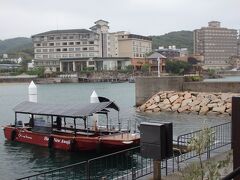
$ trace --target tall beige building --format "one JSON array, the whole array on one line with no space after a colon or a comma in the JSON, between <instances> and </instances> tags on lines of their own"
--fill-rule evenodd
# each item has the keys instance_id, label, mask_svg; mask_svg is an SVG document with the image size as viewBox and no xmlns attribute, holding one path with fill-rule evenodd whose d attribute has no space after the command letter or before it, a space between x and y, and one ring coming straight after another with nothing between
<instances>
[{"instance_id":1,"label":"tall beige building","mask_svg":"<svg viewBox=\"0 0 240 180\"><path fill-rule=\"evenodd\" d=\"M152 41L150 38L143 36L131 34L128 32L123 31L115 32L109 32L109 22L102 20L97 20L90 30L84 29L56 30L55 30L42 33L34 35L32 37L34 48L34 62L35 66L41 66L53 71L61 71L62 69L61 65L59 62L60 59L69 60L75 60L82 61L84 65L90 63L91 59L96 58L109 58L113 57L113 59L118 57L135 58L141 58L145 57L145 54L151 52L152 48ZM67 68L71 71L76 69L73 64L72 68ZM90 61L86 63L84 61Z\"/></svg>"},{"instance_id":2,"label":"tall beige building","mask_svg":"<svg viewBox=\"0 0 240 180\"><path fill-rule=\"evenodd\" d=\"M237 54L237 30L233 29L224 28L220 26L220 22L216 21L212 21L208 23L208 27L203 27L200 29L194 30L194 52L195 54L199 54L204 56L204 68L221 69L227 68L229 66L228 61L231 56L236 56Z\"/></svg>"},{"instance_id":3,"label":"tall beige building","mask_svg":"<svg viewBox=\"0 0 240 180\"><path fill-rule=\"evenodd\" d=\"M238 48L238 52L237 55L240 56L240 29L239 31L238 44L237 43Z\"/></svg>"},{"instance_id":4,"label":"tall beige building","mask_svg":"<svg viewBox=\"0 0 240 180\"><path fill-rule=\"evenodd\" d=\"M151 52L152 48L152 39L148 37L134 34L126 33L122 33L124 34L118 34L118 40L119 56L122 57L141 58L145 58L147 53Z\"/></svg>"}]
</instances>

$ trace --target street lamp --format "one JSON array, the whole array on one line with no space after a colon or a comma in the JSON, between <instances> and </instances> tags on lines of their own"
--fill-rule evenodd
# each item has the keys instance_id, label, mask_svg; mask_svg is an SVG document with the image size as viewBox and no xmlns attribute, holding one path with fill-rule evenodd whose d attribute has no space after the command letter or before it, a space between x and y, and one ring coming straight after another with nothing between
<instances>
[{"instance_id":1,"label":"street lamp","mask_svg":"<svg viewBox=\"0 0 240 180\"><path fill-rule=\"evenodd\" d=\"M158 64L158 77L160 77L160 62L161 60L158 56L157 60Z\"/></svg>"}]
</instances>

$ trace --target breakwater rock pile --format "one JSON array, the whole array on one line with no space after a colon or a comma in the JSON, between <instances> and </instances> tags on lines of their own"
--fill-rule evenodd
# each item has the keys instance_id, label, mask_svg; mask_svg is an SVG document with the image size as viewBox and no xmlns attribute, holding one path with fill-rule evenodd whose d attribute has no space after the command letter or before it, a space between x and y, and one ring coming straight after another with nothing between
<instances>
[{"instance_id":1,"label":"breakwater rock pile","mask_svg":"<svg viewBox=\"0 0 240 180\"><path fill-rule=\"evenodd\" d=\"M190 113L202 115L231 115L232 108L231 105L232 97L235 96L239 96L240 94L226 93L213 93L191 92L183 92L165 91L161 91L150 98L147 102L140 106L137 110L143 112L152 112L169 111L181 113Z\"/></svg>"}]
</instances>

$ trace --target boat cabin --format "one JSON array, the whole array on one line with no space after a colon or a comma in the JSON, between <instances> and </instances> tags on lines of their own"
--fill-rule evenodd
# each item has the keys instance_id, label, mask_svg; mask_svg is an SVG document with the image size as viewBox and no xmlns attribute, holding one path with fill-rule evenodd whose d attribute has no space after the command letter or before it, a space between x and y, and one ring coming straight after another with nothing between
<instances>
[{"instance_id":1,"label":"boat cabin","mask_svg":"<svg viewBox=\"0 0 240 180\"><path fill-rule=\"evenodd\" d=\"M33 132L37 132L41 133L50 134L54 133L55 134L67 133L76 135L85 135L89 136L94 135L104 135L116 133L121 131L121 123L119 119L119 107L113 102L103 98L101 100L106 102L88 104L84 106L82 105L61 105L45 104L30 102L23 102L19 104L13 109L15 112L15 127L24 127ZM110 112L110 109L117 111L118 115L117 126L113 126L109 121L108 113ZM104 126L98 126L98 118L96 117L99 113L105 116L106 122ZM28 123L22 123L22 121L19 121L18 116L21 114L26 114L30 115ZM89 121L92 120L92 122Z\"/></svg>"}]
</instances>

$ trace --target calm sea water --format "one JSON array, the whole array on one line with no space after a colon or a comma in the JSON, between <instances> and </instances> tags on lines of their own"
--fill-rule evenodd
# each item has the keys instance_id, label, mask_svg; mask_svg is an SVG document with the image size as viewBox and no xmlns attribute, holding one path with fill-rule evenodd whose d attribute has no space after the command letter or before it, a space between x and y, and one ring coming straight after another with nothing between
<instances>
[{"instance_id":1,"label":"calm sea water","mask_svg":"<svg viewBox=\"0 0 240 180\"><path fill-rule=\"evenodd\" d=\"M135 113L134 103L135 104L135 83L118 83L114 84L108 83L87 83L85 84L60 84L38 85L38 102L56 104L65 104L88 103L92 91L95 90L99 96L105 96L116 102L120 108L120 116L124 125L126 125L128 120L131 119L137 121L138 123L144 121L173 122L174 132L175 137L180 134L193 131L201 128L205 121L209 126L226 122L230 118L222 117L215 117L199 116L188 114L164 113L149 114L143 113ZM49 151L48 149L33 145L16 143L17 142L9 142L5 140L2 129L0 132L0 180L16 179L15 178L33 174L40 171L52 169L66 165L89 159L96 156L96 154L70 153L62 151ZM11 109L20 102L28 100L28 84L0 84L0 126L15 122L14 121L14 113ZM135 123L132 120L133 128Z\"/></svg>"}]
</instances>

